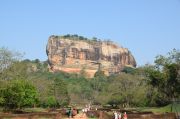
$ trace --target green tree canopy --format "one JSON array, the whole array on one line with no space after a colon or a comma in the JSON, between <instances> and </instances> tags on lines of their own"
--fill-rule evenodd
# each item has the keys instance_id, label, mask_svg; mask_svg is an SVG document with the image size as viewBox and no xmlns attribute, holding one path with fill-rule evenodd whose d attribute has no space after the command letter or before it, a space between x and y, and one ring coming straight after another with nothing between
<instances>
[{"instance_id":1,"label":"green tree canopy","mask_svg":"<svg viewBox=\"0 0 180 119\"><path fill-rule=\"evenodd\" d=\"M5 108L12 109L21 109L23 107L28 106L32 106L36 104L38 100L37 95L38 97L38 94L36 88L29 82L25 80L11 80L6 87L2 90L1 91L1 96L2 96L4 101L3 102L3 106L4 104Z\"/></svg>"},{"instance_id":2,"label":"green tree canopy","mask_svg":"<svg viewBox=\"0 0 180 119\"><path fill-rule=\"evenodd\" d=\"M56 105L53 106L63 106L68 105L70 100L69 101L69 97L67 89L67 85L65 81L63 79L59 78L53 78L52 83L50 87L50 90L49 95L51 96L50 101L50 102L54 102L51 100L55 100L56 101Z\"/></svg>"},{"instance_id":3,"label":"green tree canopy","mask_svg":"<svg viewBox=\"0 0 180 119\"><path fill-rule=\"evenodd\" d=\"M155 63L155 65L147 70L147 73L150 80L149 81L149 82L152 86L157 88L158 90L161 101L161 103L163 99L166 103L169 101L170 101L175 98L179 98L180 94L180 51L175 49L169 53L168 54L167 56L158 55L156 58Z\"/></svg>"}]
</instances>

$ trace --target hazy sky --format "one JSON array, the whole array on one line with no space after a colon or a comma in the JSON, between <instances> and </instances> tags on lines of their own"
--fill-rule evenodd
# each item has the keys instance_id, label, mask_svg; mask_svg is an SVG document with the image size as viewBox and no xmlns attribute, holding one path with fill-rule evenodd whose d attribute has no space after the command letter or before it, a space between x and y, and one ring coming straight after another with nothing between
<instances>
[{"instance_id":1,"label":"hazy sky","mask_svg":"<svg viewBox=\"0 0 180 119\"><path fill-rule=\"evenodd\" d=\"M127 48L131 51L139 65L143 65L146 63L152 63L156 55L161 54L165 55L165 54L173 49L173 48L180 49L180 0L0 0L0 47L7 47L12 50L27 53L23 58L46 60L47 58L45 50L48 38L51 35L78 34L89 38L96 37L102 39L109 39Z\"/></svg>"}]
</instances>

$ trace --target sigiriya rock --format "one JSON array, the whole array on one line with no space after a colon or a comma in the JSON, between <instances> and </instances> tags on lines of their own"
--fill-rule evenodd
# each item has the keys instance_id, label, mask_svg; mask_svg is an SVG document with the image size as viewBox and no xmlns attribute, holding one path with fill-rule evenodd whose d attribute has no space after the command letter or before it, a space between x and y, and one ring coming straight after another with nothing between
<instances>
[{"instance_id":1,"label":"sigiriya rock","mask_svg":"<svg viewBox=\"0 0 180 119\"><path fill-rule=\"evenodd\" d=\"M130 51L126 48L121 47L111 41L103 41L95 39L91 40L77 35L73 35L57 36L53 35L49 37L47 46L46 50L48 58L50 72L51 70L52 72L61 71L71 73L80 73L82 69L86 72L87 77L93 77L95 73L99 70L103 71L106 75L115 74L113 73L118 73L126 66L136 67L136 62L133 56Z\"/></svg>"}]
</instances>

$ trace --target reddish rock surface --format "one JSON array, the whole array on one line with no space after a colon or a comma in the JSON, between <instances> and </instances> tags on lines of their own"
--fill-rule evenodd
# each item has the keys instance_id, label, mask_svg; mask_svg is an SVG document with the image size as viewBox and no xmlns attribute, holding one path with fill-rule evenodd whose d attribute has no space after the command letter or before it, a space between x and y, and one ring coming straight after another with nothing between
<instances>
[{"instance_id":1,"label":"reddish rock surface","mask_svg":"<svg viewBox=\"0 0 180 119\"><path fill-rule=\"evenodd\" d=\"M65 38L60 36L56 36L52 35L53 36L50 36L48 41L47 48L46 49L49 63L49 67L50 71L62 71L70 73L78 73L83 69L86 73L88 78L89 77L93 77L95 73L98 69L101 69L107 75L109 75L113 73L117 73L121 71L125 65L126 66L136 67L136 62L133 56L130 51L126 48L120 47L112 42L110 41L102 41L82 40L77 39Z\"/></svg>"}]
</instances>

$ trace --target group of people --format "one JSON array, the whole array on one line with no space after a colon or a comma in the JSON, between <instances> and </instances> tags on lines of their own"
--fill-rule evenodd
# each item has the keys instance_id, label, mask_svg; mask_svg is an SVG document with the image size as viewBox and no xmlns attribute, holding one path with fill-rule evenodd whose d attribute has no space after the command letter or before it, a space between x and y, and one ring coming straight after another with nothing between
<instances>
[{"instance_id":1,"label":"group of people","mask_svg":"<svg viewBox=\"0 0 180 119\"><path fill-rule=\"evenodd\" d=\"M69 118L74 118L72 117L79 113L77 109L73 108L71 108L67 110L67 114Z\"/></svg>"},{"instance_id":2,"label":"group of people","mask_svg":"<svg viewBox=\"0 0 180 119\"><path fill-rule=\"evenodd\" d=\"M127 115L125 111L123 115L121 112L118 112L114 111L114 119L127 119Z\"/></svg>"},{"instance_id":3,"label":"group of people","mask_svg":"<svg viewBox=\"0 0 180 119\"><path fill-rule=\"evenodd\" d=\"M91 107L90 103L89 105L86 105L85 108L82 109L82 112L85 113L88 111L90 111Z\"/></svg>"}]
</instances>

